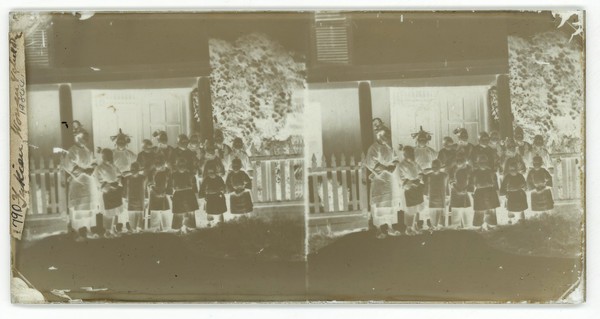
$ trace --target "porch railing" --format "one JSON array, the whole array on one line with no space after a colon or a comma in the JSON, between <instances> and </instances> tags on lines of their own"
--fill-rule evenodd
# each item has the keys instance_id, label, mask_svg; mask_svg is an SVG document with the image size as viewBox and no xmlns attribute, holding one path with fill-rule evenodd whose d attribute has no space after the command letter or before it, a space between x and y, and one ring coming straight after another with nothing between
<instances>
[{"instance_id":1,"label":"porch railing","mask_svg":"<svg viewBox=\"0 0 600 319\"><path fill-rule=\"evenodd\" d=\"M553 176L553 196L555 200L575 200L581 198L581 185L583 181L583 174L581 170L580 155L575 153L561 153L557 154L552 154L551 158L553 162L554 169Z\"/></svg>"},{"instance_id":2,"label":"porch railing","mask_svg":"<svg viewBox=\"0 0 600 319\"><path fill-rule=\"evenodd\" d=\"M66 188L67 186L66 175L64 171L60 169L60 156L52 156L51 158L37 157L31 159L29 168L30 168L30 208L29 215L36 216L62 214L66 214L67 210L67 193Z\"/></svg>"},{"instance_id":3,"label":"porch railing","mask_svg":"<svg viewBox=\"0 0 600 319\"><path fill-rule=\"evenodd\" d=\"M297 155L274 155L250 157L253 166L252 179L252 183L253 201L257 203L274 203L302 201L304 197L304 164L303 155L299 154Z\"/></svg>"},{"instance_id":4,"label":"porch railing","mask_svg":"<svg viewBox=\"0 0 600 319\"><path fill-rule=\"evenodd\" d=\"M364 212L368 211L367 178L366 168L361 164L364 160L364 154L358 162L352 155L348 161L343 154L338 160L333 154L329 161L324 157L318 162L316 157L313 155L309 169L308 181L309 185L309 197L310 213L314 214L352 212Z\"/></svg>"}]
</instances>

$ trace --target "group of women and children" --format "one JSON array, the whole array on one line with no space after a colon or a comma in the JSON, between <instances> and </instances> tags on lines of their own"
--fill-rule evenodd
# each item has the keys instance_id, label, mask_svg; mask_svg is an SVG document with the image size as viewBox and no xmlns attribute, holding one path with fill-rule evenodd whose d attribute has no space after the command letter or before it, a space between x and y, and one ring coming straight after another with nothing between
<instances>
[{"instance_id":1,"label":"group of women and children","mask_svg":"<svg viewBox=\"0 0 600 319\"><path fill-rule=\"evenodd\" d=\"M425 230L436 230L444 228L455 228L487 230L497 225L496 209L501 208L508 210L509 223L515 223L530 216L551 211L554 207L552 192L552 162L541 135L535 136L532 144L525 141L522 128L516 127L512 138L501 139L498 132L480 132L478 145L470 144L466 128L458 128L453 131L458 141L449 136L443 137L443 148L437 152L428 145L432 135L422 129L412 135L417 145L401 147L401 155L397 155L391 144L390 131L379 118L373 120L376 141L368 150L365 163L370 172L372 220L379 238L401 235L400 228L409 236ZM399 211L403 216L403 225L397 228Z\"/></svg>"},{"instance_id":2,"label":"group of women and children","mask_svg":"<svg viewBox=\"0 0 600 319\"><path fill-rule=\"evenodd\" d=\"M196 227L196 211L204 211L207 215L208 226L213 226L224 220L223 214L228 211L235 216L244 216L253 211L250 173L252 167L241 138L235 138L231 147L225 143L222 131L215 129L213 139L201 142L198 135L193 134L189 137L183 134L178 136L176 147L169 145L167 133L159 130L152 133L156 146L150 138L142 140L142 151L136 154L129 149L130 137L121 131L110 139L116 144L113 149L98 149L99 159L89 146L89 133L75 120L74 127L74 145L65 152L61 165L68 175L68 197L71 229L78 235L78 239L118 236L121 232L137 232L142 230L161 231L179 231L183 233Z\"/></svg>"}]
</instances>

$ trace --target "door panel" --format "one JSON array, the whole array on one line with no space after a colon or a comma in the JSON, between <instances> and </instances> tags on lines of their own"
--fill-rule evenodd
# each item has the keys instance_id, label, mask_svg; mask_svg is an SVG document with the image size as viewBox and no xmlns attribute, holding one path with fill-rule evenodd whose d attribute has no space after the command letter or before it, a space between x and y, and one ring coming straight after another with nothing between
<instances>
[{"instance_id":1,"label":"door panel","mask_svg":"<svg viewBox=\"0 0 600 319\"><path fill-rule=\"evenodd\" d=\"M168 140L168 145L175 145L179 134L186 134L186 126L183 119L184 106L182 102L182 98L166 92L154 92L148 95L145 103L147 103L146 109L149 115L145 117L144 126L151 128L149 132L150 136L155 130L163 130L167 132Z\"/></svg>"},{"instance_id":2,"label":"door panel","mask_svg":"<svg viewBox=\"0 0 600 319\"><path fill-rule=\"evenodd\" d=\"M93 138L95 147L106 148L114 148L114 143L110 137L117 134L119 129L130 136L131 140L129 148L136 153L139 149L139 144L141 140L142 132L139 121L132 121L131 119L139 118L140 106L134 94L113 94L109 91L94 91L92 96L93 98L92 118L93 124Z\"/></svg>"},{"instance_id":3,"label":"door panel","mask_svg":"<svg viewBox=\"0 0 600 319\"><path fill-rule=\"evenodd\" d=\"M472 86L470 87L427 87L419 88L409 87L401 88L395 87L390 89L390 107L392 138L395 148L398 144L411 145L415 143L410 134L418 131L420 126L433 134L430 146L437 150L441 149L443 137L450 136L456 141L453 131L457 128L466 128L469 135L469 142L476 144L478 139L479 132L487 129L487 101L486 97L488 86Z\"/></svg>"},{"instance_id":4,"label":"door panel","mask_svg":"<svg viewBox=\"0 0 600 319\"><path fill-rule=\"evenodd\" d=\"M392 142L396 150L400 144L414 146L416 141L412 138L411 134L418 132L421 126L426 131L432 133L432 140L429 144L434 148L441 144L440 132L442 131L439 124L440 120L440 105L434 91L426 88L392 88L390 91L391 97L390 110L392 137Z\"/></svg>"},{"instance_id":5,"label":"door panel","mask_svg":"<svg viewBox=\"0 0 600 319\"><path fill-rule=\"evenodd\" d=\"M143 139L152 139L152 133L157 130L166 130L169 140L169 144L175 145L178 134L187 134L186 115L186 105L185 101L189 96L189 89L160 89L158 90L96 90L92 91L93 107L93 137L95 146L105 148L114 148L114 143L109 139L116 134L120 128L131 137L129 149L136 153L141 150L141 143Z\"/></svg>"}]
</instances>

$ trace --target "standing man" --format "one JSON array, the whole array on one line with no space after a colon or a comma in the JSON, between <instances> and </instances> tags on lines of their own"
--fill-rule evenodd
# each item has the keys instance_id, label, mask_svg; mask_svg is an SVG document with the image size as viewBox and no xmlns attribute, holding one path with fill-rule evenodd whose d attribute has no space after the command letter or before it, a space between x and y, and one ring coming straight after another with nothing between
<instances>
[{"instance_id":1,"label":"standing man","mask_svg":"<svg viewBox=\"0 0 600 319\"><path fill-rule=\"evenodd\" d=\"M396 167L397 159L391 146L391 139L387 130L379 130L376 134L376 141L369 148L366 156L365 163L370 172L371 185L370 196L371 202L373 223L377 230L377 239L384 239L386 235L395 236L401 235L399 231L393 229L392 225L398 223L398 219L397 210L399 209L400 191L399 182L397 179Z\"/></svg>"},{"instance_id":2,"label":"standing man","mask_svg":"<svg viewBox=\"0 0 600 319\"><path fill-rule=\"evenodd\" d=\"M94 212L97 207L97 187L94 179L92 175L96 164L94 160L94 155L88 146L89 140L89 133L79 125L74 125L73 131L75 144L70 148L61 160L61 165L63 169L68 175L68 204L71 229L77 233L77 240L93 237L91 230L92 225L95 224L95 216ZM75 124L80 122L74 121Z\"/></svg>"}]
</instances>

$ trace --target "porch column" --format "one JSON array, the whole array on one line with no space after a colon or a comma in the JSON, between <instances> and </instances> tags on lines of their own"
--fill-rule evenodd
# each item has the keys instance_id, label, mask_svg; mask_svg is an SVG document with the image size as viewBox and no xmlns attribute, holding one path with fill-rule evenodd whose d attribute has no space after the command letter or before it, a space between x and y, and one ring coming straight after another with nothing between
<instances>
[{"instance_id":1,"label":"porch column","mask_svg":"<svg viewBox=\"0 0 600 319\"><path fill-rule=\"evenodd\" d=\"M510 98L509 76L506 74L500 74L497 78L497 85L496 83L498 98L498 104L499 126L499 132L502 138L507 138L505 137L513 138L513 123L514 117L512 113Z\"/></svg>"},{"instance_id":2,"label":"porch column","mask_svg":"<svg viewBox=\"0 0 600 319\"><path fill-rule=\"evenodd\" d=\"M207 77L200 77L197 84L198 92L199 116L199 128L200 140L203 141L207 140L212 141L213 137L213 116L211 100L210 83L210 79Z\"/></svg>"},{"instance_id":3,"label":"porch column","mask_svg":"<svg viewBox=\"0 0 600 319\"><path fill-rule=\"evenodd\" d=\"M358 87L359 103L359 112L360 124L362 147L362 151L365 155L373 141L372 113L372 109L371 88L369 82L360 82Z\"/></svg>"},{"instance_id":4,"label":"porch column","mask_svg":"<svg viewBox=\"0 0 600 319\"><path fill-rule=\"evenodd\" d=\"M67 122L68 128L62 123L55 123L61 126L61 133L62 149L69 149L74 143L74 137L72 131L73 115L73 111L71 90L71 86L68 84L61 84L59 88L59 113L61 122Z\"/></svg>"}]
</instances>

